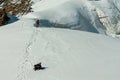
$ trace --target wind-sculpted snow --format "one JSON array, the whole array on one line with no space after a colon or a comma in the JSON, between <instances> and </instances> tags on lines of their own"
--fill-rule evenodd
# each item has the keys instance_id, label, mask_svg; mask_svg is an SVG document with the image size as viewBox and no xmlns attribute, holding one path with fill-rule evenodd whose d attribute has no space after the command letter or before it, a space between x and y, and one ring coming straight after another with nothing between
<instances>
[{"instance_id":1,"label":"wind-sculpted snow","mask_svg":"<svg viewBox=\"0 0 120 80\"><path fill-rule=\"evenodd\" d=\"M30 18L37 18L45 20L47 20L52 23L60 24L64 25L65 29L67 26L67 28L80 30L92 32L97 33L106 34L110 35L107 33L115 34L119 35L120 31L120 26L119 28L120 22L119 24L120 18L120 5L119 7L120 1L118 0L65 0L57 1L59 0L54 0L48 1L50 0L45 0L37 1L38 0L34 1L33 10L35 12L28 14L29 19ZM56 27L55 25L52 26ZM58 25L57 27L59 27Z\"/></svg>"}]
</instances>

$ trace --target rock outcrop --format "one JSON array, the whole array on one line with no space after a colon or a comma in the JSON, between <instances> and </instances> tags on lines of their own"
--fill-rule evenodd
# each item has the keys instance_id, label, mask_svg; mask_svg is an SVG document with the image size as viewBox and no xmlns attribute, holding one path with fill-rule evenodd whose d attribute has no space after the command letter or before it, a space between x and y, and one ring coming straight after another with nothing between
<instances>
[{"instance_id":1,"label":"rock outcrop","mask_svg":"<svg viewBox=\"0 0 120 80\"><path fill-rule=\"evenodd\" d=\"M0 26L5 25L7 22L8 24L9 18L10 17L8 17L6 12L5 9L0 9Z\"/></svg>"}]
</instances>

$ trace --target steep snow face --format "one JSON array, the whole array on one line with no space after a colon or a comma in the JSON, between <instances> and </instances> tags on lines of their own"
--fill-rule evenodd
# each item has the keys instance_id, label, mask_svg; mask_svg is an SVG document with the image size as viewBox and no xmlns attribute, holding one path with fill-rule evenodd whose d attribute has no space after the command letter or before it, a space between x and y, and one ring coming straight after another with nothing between
<instances>
[{"instance_id":1,"label":"steep snow face","mask_svg":"<svg viewBox=\"0 0 120 80\"><path fill-rule=\"evenodd\" d=\"M120 22L119 24L120 18L120 6L118 5L120 2L119 0L103 0L99 2L98 3L94 2L91 3L94 4L97 9L96 10L97 13L99 18L100 18L100 20L103 24L103 25L107 30L107 31L115 34L119 34L120 31L119 30L120 27L119 26Z\"/></svg>"},{"instance_id":2,"label":"steep snow face","mask_svg":"<svg viewBox=\"0 0 120 80\"><path fill-rule=\"evenodd\" d=\"M119 28L120 22L119 23L120 19L120 1L118 0L59 0L61 1L55 0L40 0L42 1L35 0L34 3L33 7L33 11L36 11L27 15L36 16L31 18L33 18L37 17L37 18L45 20L47 20L51 23L55 23L51 26L58 27L60 27L62 24L62 27L74 29L80 30L93 32L98 33L106 34L106 32L109 33L115 34L119 34L120 30L120 26ZM58 25L53 25L56 24Z\"/></svg>"},{"instance_id":3,"label":"steep snow face","mask_svg":"<svg viewBox=\"0 0 120 80\"><path fill-rule=\"evenodd\" d=\"M22 19L22 20L16 22L0 28L0 37L1 35L0 44L0 54L1 52L0 61L0 80L81 80L120 80L120 62L120 53L119 55L120 49L119 51L120 44L120 40L105 36L96 34L78 31L73 30L48 28L36 28L32 25L36 22L33 20ZM38 62L42 62L42 66L47 68L44 70L38 71L34 71L33 68L34 64L40 63Z\"/></svg>"},{"instance_id":4,"label":"steep snow face","mask_svg":"<svg viewBox=\"0 0 120 80\"><path fill-rule=\"evenodd\" d=\"M51 22L51 23L55 23L51 26L58 27L62 26L61 25L66 28L67 26L67 28L78 29L86 31L94 32L98 33L98 31L92 24L92 22L89 17L91 17L90 14L87 14L91 12L82 4L89 5L91 4L86 4L86 1L78 1L80 0L73 1L67 0L63 1L63 0L58 3L58 1L57 0L53 0L54 2L54 3L50 1L46 1L42 0L41 2L37 3L34 5L33 6L33 10L36 12L26 15L29 16L37 16L32 18L34 18L38 17L40 19L47 20ZM44 3L46 7L47 4L48 8L44 7L43 5ZM52 5L52 6L49 5L53 4ZM41 4L42 6L42 7L40 6ZM58 25L53 25L56 24ZM103 32L105 31L100 31Z\"/></svg>"}]
</instances>

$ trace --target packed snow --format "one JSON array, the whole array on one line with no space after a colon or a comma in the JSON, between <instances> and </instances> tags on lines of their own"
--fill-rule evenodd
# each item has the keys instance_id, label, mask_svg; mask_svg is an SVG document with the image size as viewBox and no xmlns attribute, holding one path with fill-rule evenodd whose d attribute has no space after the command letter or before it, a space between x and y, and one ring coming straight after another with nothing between
<instances>
[{"instance_id":1,"label":"packed snow","mask_svg":"<svg viewBox=\"0 0 120 80\"><path fill-rule=\"evenodd\" d=\"M54 0L34 0L33 8L34 12L28 14L23 16L17 21L4 26L0 28L0 54L1 52L0 61L0 80L120 80L120 53L119 49L120 45L120 39L104 35L103 34L107 34L112 36L116 36L116 29L119 33L119 26L117 27L113 26L112 19L111 15L113 15L111 7L114 8L117 6L119 10L119 0L87 0L60 0L62 1ZM34 65L41 62L43 64L41 65L47 69L42 70L34 71ZM35 28L36 20L40 19L40 27ZM117 25L119 25L119 19L116 20L118 21ZM112 6L113 2L117 4ZM16 19L11 17L13 21ZM95 33L89 33L93 31ZM95 34L100 32L101 34ZM105 13L106 9L108 11ZM116 14L120 15L117 12Z\"/></svg>"},{"instance_id":2,"label":"packed snow","mask_svg":"<svg viewBox=\"0 0 120 80\"><path fill-rule=\"evenodd\" d=\"M119 74L120 68L119 70L120 65L119 63L120 57L119 50L120 44L119 42L120 40L102 35L91 33L73 30L62 29L52 28L35 28L33 25L35 21L33 20L27 19L23 19L14 23L0 28L0 34L1 38L0 42L1 46L1 50L0 63L1 63L0 72L1 75L0 79L7 80L44 80L81 80L79 79L86 80L118 80L120 79ZM42 62L42 66L46 67L46 69L44 70L38 71L34 71L33 69L35 64L40 63L38 62Z\"/></svg>"}]
</instances>

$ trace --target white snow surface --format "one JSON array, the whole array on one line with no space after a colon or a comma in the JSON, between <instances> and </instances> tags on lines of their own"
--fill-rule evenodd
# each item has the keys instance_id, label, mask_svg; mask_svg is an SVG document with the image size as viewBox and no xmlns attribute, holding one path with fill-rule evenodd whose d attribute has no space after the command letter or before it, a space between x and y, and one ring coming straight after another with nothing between
<instances>
[{"instance_id":1,"label":"white snow surface","mask_svg":"<svg viewBox=\"0 0 120 80\"><path fill-rule=\"evenodd\" d=\"M1 52L0 61L0 80L120 80L120 43L120 39L114 38L108 36L102 35L108 33L106 34L112 35L118 31L119 34L119 19L113 16L114 12L119 16L119 0L93 0L89 1L85 0L59 0L61 1L55 0L34 0L33 10L36 11L29 14L25 15L19 20L15 22L2 27L0 27L0 54ZM45 70L35 71L33 69L35 64L39 63L40 61L43 67L47 67ZM40 19L40 27L38 28L35 27L35 23L37 19ZM61 29L60 27L65 27L73 29L77 29L77 30ZM77 31L79 29L84 31ZM52 28L54 27L58 27L60 28ZM93 31L95 33L89 33ZM102 33L102 34L95 34L97 33ZM114 7L114 2L116 4ZM51 28L44 28L49 27ZM83 32L88 31L90 32Z\"/></svg>"},{"instance_id":2,"label":"white snow surface","mask_svg":"<svg viewBox=\"0 0 120 80\"><path fill-rule=\"evenodd\" d=\"M119 3L120 5L120 0L58 0L60 1L56 0L33 0L34 2L33 6L32 7L34 12L27 15L24 17L30 18L31 15L31 18L36 18L44 20L47 20L51 22L52 23L61 24L64 26L62 27L67 27L71 29L75 29L79 30L92 32L96 33L107 34L108 32L112 34L119 34L120 32L120 26L119 28L120 20L120 8ZM60 27L59 25L55 26L55 25L52 26L56 27Z\"/></svg>"},{"instance_id":3,"label":"white snow surface","mask_svg":"<svg viewBox=\"0 0 120 80\"><path fill-rule=\"evenodd\" d=\"M35 21L31 19L22 19L14 23L4 26L0 28L0 37L1 35L0 44L0 54L1 52L0 61L0 80L120 80L120 62L120 49L119 51L120 44L120 40L115 38L113 38L98 34L79 31L73 30L64 29L52 28L36 28L32 25L36 22ZM47 68L45 70L35 71L33 70L33 66L40 62L42 62L42 66Z\"/></svg>"}]
</instances>

